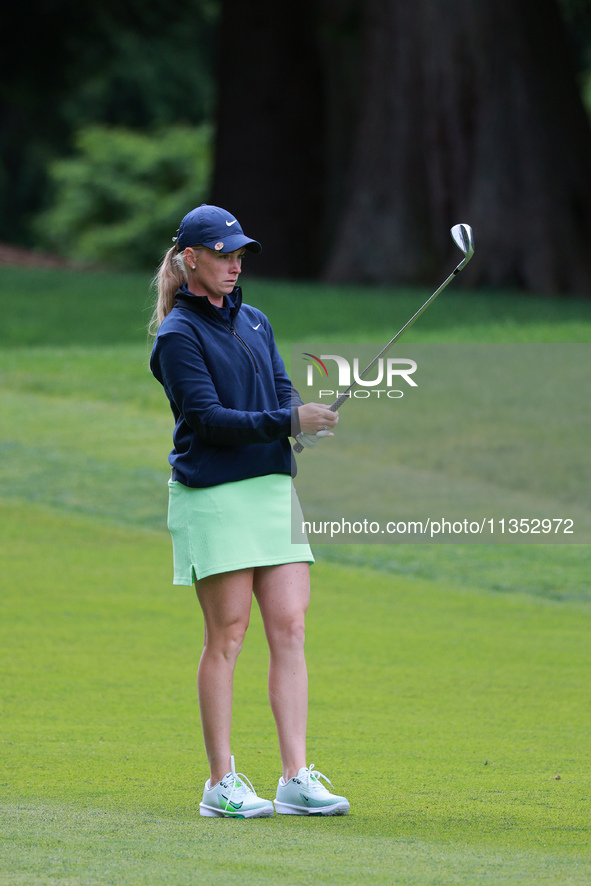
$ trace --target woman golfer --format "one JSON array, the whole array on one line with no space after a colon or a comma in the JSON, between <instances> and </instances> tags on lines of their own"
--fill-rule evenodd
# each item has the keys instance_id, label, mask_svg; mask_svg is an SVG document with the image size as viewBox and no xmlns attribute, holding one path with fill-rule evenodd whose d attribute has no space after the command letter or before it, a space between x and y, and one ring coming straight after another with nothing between
<instances>
[{"instance_id":1,"label":"woman golfer","mask_svg":"<svg viewBox=\"0 0 591 886\"><path fill-rule=\"evenodd\" d=\"M310 595L309 566L314 560L308 544L291 544L292 456L289 436L294 435L306 446L316 445L335 426L339 416L320 403L302 404L287 375L266 315L243 302L237 284L244 252L260 253L260 243L244 235L238 220L221 208L204 204L183 217L174 246L166 253L157 275L158 297L152 325L157 331L150 363L153 374L165 389L175 420L170 466L168 523L173 543L174 585L195 585L204 618L205 634L197 681L201 719L210 772L200 806L201 815L213 817L265 817L274 814L273 802L258 797L248 778L236 772L230 742L234 669L249 621L253 593L260 608L270 652L268 686L271 706L276 723L283 770L274 803L277 813L329 815L348 813L349 801L328 791L306 759L307 673L304 652L304 623Z\"/></svg>"}]
</instances>

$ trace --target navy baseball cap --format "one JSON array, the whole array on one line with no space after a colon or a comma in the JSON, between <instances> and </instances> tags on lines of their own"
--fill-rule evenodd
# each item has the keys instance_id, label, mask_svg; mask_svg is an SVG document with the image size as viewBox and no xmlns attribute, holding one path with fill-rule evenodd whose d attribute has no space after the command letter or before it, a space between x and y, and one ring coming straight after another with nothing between
<instances>
[{"instance_id":1,"label":"navy baseball cap","mask_svg":"<svg viewBox=\"0 0 591 886\"><path fill-rule=\"evenodd\" d=\"M203 204L186 215L182 220L174 240L180 252L189 246L203 245L220 253L228 253L244 247L254 253L260 253L262 248L259 242L245 236L237 219L224 209L213 205Z\"/></svg>"}]
</instances>

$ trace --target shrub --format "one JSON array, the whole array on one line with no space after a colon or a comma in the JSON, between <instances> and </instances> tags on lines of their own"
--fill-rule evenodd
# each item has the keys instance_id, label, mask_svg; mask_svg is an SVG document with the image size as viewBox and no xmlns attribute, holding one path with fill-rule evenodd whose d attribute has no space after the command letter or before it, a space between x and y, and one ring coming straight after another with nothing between
<instances>
[{"instance_id":1,"label":"shrub","mask_svg":"<svg viewBox=\"0 0 591 886\"><path fill-rule=\"evenodd\" d=\"M199 127L177 126L149 134L126 129L93 125L80 131L76 136L74 157L56 160L49 169L54 195L53 203L33 221L33 229L39 245L70 258L128 268L154 267L169 246L182 217L195 206L206 200L211 170L211 128L205 124Z\"/></svg>"}]
</instances>

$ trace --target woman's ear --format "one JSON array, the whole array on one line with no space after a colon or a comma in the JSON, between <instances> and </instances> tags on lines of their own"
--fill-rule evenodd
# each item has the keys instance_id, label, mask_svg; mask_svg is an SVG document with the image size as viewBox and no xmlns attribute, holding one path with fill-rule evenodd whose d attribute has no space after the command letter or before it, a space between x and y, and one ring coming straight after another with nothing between
<instances>
[{"instance_id":1,"label":"woman's ear","mask_svg":"<svg viewBox=\"0 0 591 886\"><path fill-rule=\"evenodd\" d=\"M194 252L191 247L187 247L184 251L185 262L194 270L196 266L195 261L196 261Z\"/></svg>"}]
</instances>

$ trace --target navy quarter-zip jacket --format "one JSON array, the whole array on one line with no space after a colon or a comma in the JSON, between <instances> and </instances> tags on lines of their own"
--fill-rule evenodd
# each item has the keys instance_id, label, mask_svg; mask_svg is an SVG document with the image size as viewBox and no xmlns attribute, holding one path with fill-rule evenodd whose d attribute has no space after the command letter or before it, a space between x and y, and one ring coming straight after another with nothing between
<instances>
[{"instance_id":1,"label":"navy quarter-zip jacket","mask_svg":"<svg viewBox=\"0 0 591 886\"><path fill-rule=\"evenodd\" d=\"M223 309L216 308L207 298L191 294L185 285L177 291L174 307L159 327L150 359L151 371L164 388L174 415L173 451L168 455L175 479L190 487L207 487L233 481L276 473L296 474L295 461L288 438L300 431L297 407L303 403L292 385L276 346L270 322L260 310L243 303L240 286L225 298Z\"/></svg>"}]
</instances>

